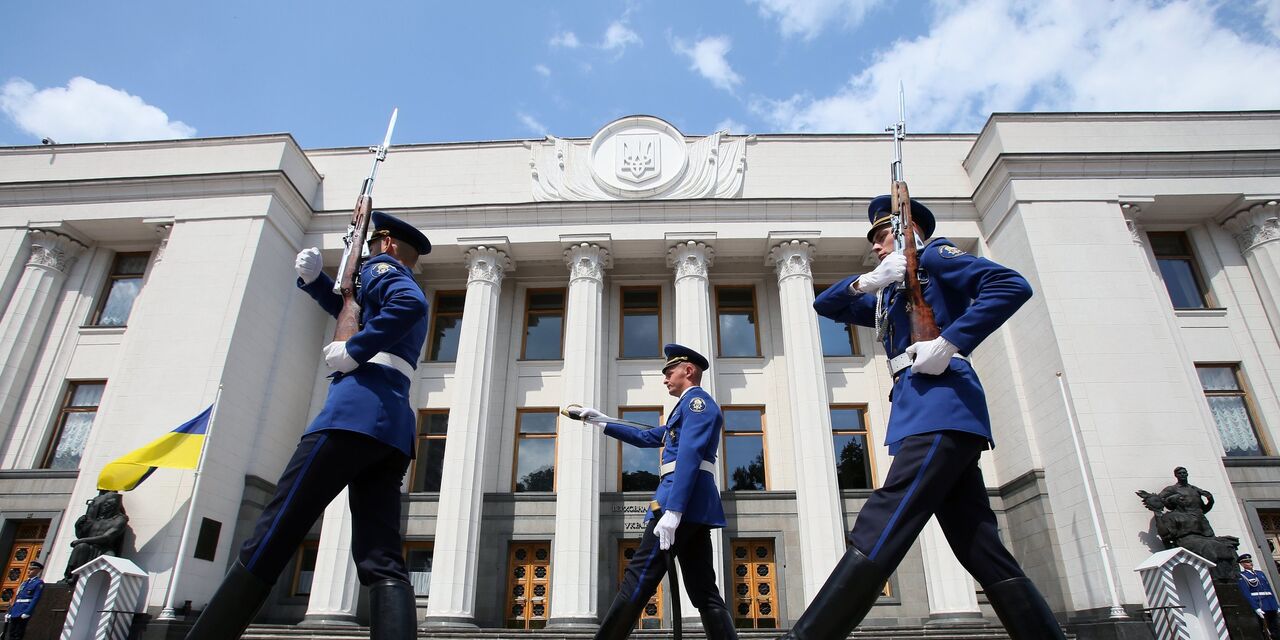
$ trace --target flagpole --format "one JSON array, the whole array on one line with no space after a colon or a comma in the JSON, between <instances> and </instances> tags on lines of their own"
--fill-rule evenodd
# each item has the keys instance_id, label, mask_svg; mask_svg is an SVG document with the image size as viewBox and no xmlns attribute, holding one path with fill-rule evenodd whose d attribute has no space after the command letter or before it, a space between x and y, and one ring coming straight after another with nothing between
<instances>
[{"instance_id":1,"label":"flagpole","mask_svg":"<svg viewBox=\"0 0 1280 640\"><path fill-rule=\"evenodd\" d=\"M168 583L164 606L158 617L159 620L176 620L174 605L175 591L174 587L177 582L177 578L183 567L189 542L189 534L194 516L195 498L199 491L204 461L211 447L212 430L218 410L222 388L221 383L216 393L211 413L207 425L200 457L194 473L194 482L183 527L176 561Z\"/></svg>"}]
</instances>

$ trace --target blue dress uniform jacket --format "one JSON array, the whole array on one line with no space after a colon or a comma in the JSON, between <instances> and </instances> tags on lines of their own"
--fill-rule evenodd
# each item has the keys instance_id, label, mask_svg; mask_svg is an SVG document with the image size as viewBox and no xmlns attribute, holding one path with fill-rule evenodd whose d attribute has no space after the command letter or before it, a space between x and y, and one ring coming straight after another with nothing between
<instances>
[{"instance_id":1,"label":"blue dress uniform jacket","mask_svg":"<svg viewBox=\"0 0 1280 640\"><path fill-rule=\"evenodd\" d=\"M18 618L24 615L32 614L41 596L44 585L43 579L39 577L33 577L26 580L21 584L15 598L13 606L9 609L8 614L11 618Z\"/></svg>"},{"instance_id":2,"label":"blue dress uniform jacket","mask_svg":"<svg viewBox=\"0 0 1280 640\"><path fill-rule=\"evenodd\" d=\"M361 365L349 374L335 373L324 408L307 429L306 433L337 429L367 434L413 457L416 420L409 401L410 380L392 368L366 362L381 351L400 357L415 368L428 331L428 304L422 291L407 268L392 256L381 254L366 261L361 270L357 301L361 306L361 328L346 344L348 354ZM342 309L342 297L332 292L333 280L323 273L309 284L296 283L335 318Z\"/></svg>"},{"instance_id":3,"label":"blue dress uniform jacket","mask_svg":"<svg viewBox=\"0 0 1280 640\"><path fill-rule=\"evenodd\" d=\"M647 430L613 423L605 425L605 434L637 447L654 448L665 446L661 459L662 464L676 462L676 471L662 477L653 497L664 510L682 513L681 522L701 523L714 528L727 526L718 488L713 474L700 471L702 461L715 462L723 423L720 407L702 387L691 387L681 398L663 426ZM646 516L646 522L655 515L651 509Z\"/></svg>"},{"instance_id":4,"label":"blue dress uniform jacket","mask_svg":"<svg viewBox=\"0 0 1280 640\"><path fill-rule=\"evenodd\" d=\"M944 237L932 240L919 252L924 299L930 304L942 336L967 356L1032 296L1031 287L1019 273L988 260L962 251ZM914 374L909 367L896 377L891 394L892 405L886 441L892 455L906 436L949 430L980 434L994 447L985 395L977 375L968 361L952 358L948 371L936 376ZM818 314L840 322L875 327L876 295L854 293L848 288L857 278L850 275L817 296L813 305ZM911 344L909 317L902 289L896 283L878 293L888 314L882 343L890 359L900 354Z\"/></svg>"},{"instance_id":5,"label":"blue dress uniform jacket","mask_svg":"<svg viewBox=\"0 0 1280 640\"><path fill-rule=\"evenodd\" d=\"M1239 584L1242 591L1254 610L1260 609L1267 612L1280 610L1280 604L1266 576L1262 571L1241 569L1240 573Z\"/></svg>"}]
</instances>

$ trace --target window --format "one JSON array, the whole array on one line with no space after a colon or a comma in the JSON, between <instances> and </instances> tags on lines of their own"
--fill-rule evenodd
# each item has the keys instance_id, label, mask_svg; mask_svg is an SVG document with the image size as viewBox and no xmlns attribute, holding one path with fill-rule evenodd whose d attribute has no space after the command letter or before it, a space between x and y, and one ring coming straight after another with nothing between
<instances>
[{"instance_id":1,"label":"window","mask_svg":"<svg viewBox=\"0 0 1280 640\"><path fill-rule=\"evenodd\" d=\"M719 355L723 357L754 357L760 355L759 340L756 323L755 290L753 286L724 286L716 288L716 304L718 323L718 333Z\"/></svg>"},{"instance_id":2,"label":"window","mask_svg":"<svg viewBox=\"0 0 1280 640\"><path fill-rule=\"evenodd\" d=\"M661 449L641 448L618 441L620 466L619 490L652 492L657 489L660 479L660 467ZM660 425L662 420L662 407L648 407L646 408L620 408L618 417L648 425Z\"/></svg>"},{"instance_id":3,"label":"window","mask_svg":"<svg viewBox=\"0 0 1280 640\"><path fill-rule=\"evenodd\" d=\"M1211 307L1211 301L1186 234L1182 232L1149 232L1148 236L1163 280L1175 309L1199 309Z\"/></svg>"},{"instance_id":4,"label":"window","mask_svg":"<svg viewBox=\"0 0 1280 640\"><path fill-rule=\"evenodd\" d=\"M58 420L57 427L41 465L42 468L55 469L77 469L105 388L106 381L70 382Z\"/></svg>"},{"instance_id":5,"label":"window","mask_svg":"<svg viewBox=\"0 0 1280 640\"><path fill-rule=\"evenodd\" d=\"M115 256L107 282L92 324L96 326L105 326L122 327L126 325L132 307L142 285L143 276L151 254L145 253L119 253Z\"/></svg>"},{"instance_id":6,"label":"window","mask_svg":"<svg viewBox=\"0 0 1280 640\"><path fill-rule=\"evenodd\" d=\"M437 362L456 362L466 292L458 291L441 291L436 294L430 333L431 341L427 360Z\"/></svg>"},{"instance_id":7,"label":"window","mask_svg":"<svg viewBox=\"0 0 1280 640\"><path fill-rule=\"evenodd\" d=\"M424 541L406 541L404 549L404 555L410 580L416 597L424 598L429 597L433 560L433 543Z\"/></svg>"},{"instance_id":8,"label":"window","mask_svg":"<svg viewBox=\"0 0 1280 640\"><path fill-rule=\"evenodd\" d=\"M660 311L661 307L661 289L657 287L628 287L621 290L621 358L643 358L658 357L662 356Z\"/></svg>"},{"instance_id":9,"label":"window","mask_svg":"<svg viewBox=\"0 0 1280 640\"><path fill-rule=\"evenodd\" d=\"M1255 421L1246 390L1243 387L1238 366L1233 364L1218 365L1196 364L1197 372L1219 432L1227 456L1257 456L1266 455L1259 440Z\"/></svg>"},{"instance_id":10,"label":"window","mask_svg":"<svg viewBox=\"0 0 1280 640\"><path fill-rule=\"evenodd\" d=\"M299 548L296 557L294 578L290 592L291 596L306 596L310 595L314 577L318 554L318 540L305 540Z\"/></svg>"},{"instance_id":11,"label":"window","mask_svg":"<svg viewBox=\"0 0 1280 640\"><path fill-rule=\"evenodd\" d=\"M841 489L872 489L872 471L868 441L868 433L865 407L833 405L830 410L838 484Z\"/></svg>"},{"instance_id":12,"label":"window","mask_svg":"<svg viewBox=\"0 0 1280 640\"><path fill-rule=\"evenodd\" d=\"M565 289L555 289L553 290L528 290L526 298L525 327L522 358L528 360L556 360L562 358L563 325L565 310Z\"/></svg>"},{"instance_id":13,"label":"window","mask_svg":"<svg viewBox=\"0 0 1280 640\"><path fill-rule=\"evenodd\" d=\"M855 326L839 322L823 316L819 315L817 317L823 355L827 357L850 356L862 356L859 345ZM825 291L830 285L815 287L815 294Z\"/></svg>"},{"instance_id":14,"label":"window","mask_svg":"<svg viewBox=\"0 0 1280 640\"><path fill-rule=\"evenodd\" d=\"M766 462L764 454L764 417L762 408L729 407L723 408L724 422L724 459L728 490L766 490Z\"/></svg>"},{"instance_id":15,"label":"window","mask_svg":"<svg viewBox=\"0 0 1280 640\"><path fill-rule=\"evenodd\" d=\"M516 459L514 467L513 488L514 492L554 491L554 473L556 452L557 410L553 409L519 409L517 413L517 440L515 450Z\"/></svg>"},{"instance_id":16,"label":"window","mask_svg":"<svg viewBox=\"0 0 1280 640\"><path fill-rule=\"evenodd\" d=\"M419 419L416 457L413 463L412 479L410 487L410 492L439 492L447 432L448 414L447 410L424 410L419 413Z\"/></svg>"}]
</instances>

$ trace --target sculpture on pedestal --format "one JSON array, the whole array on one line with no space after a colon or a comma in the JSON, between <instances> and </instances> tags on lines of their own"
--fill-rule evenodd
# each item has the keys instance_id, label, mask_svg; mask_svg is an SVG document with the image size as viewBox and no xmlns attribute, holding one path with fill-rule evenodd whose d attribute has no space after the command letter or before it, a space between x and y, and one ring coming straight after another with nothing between
<instances>
[{"instance_id":1,"label":"sculpture on pedestal","mask_svg":"<svg viewBox=\"0 0 1280 640\"><path fill-rule=\"evenodd\" d=\"M113 491L100 491L97 496L87 501L86 513L78 518L74 527L76 538L71 542L72 550L64 575L63 582L69 584L75 581L73 570L102 555L119 556L125 533L127 529L128 518L124 508L121 493Z\"/></svg>"},{"instance_id":2,"label":"sculpture on pedestal","mask_svg":"<svg viewBox=\"0 0 1280 640\"><path fill-rule=\"evenodd\" d=\"M1215 580L1236 580L1238 573L1235 560L1238 554L1239 539L1231 536L1217 536L1205 515L1213 508L1214 500L1211 493L1188 483L1188 470L1184 467L1178 467L1173 471L1177 482L1164 488L1156 495L1140 489L1136 494L1142 498L1145 506L1153 512L1158 535L1167 548L1185 548L1215 563L1215 569L1211 572Z\"/></svg>"}]
</instances>

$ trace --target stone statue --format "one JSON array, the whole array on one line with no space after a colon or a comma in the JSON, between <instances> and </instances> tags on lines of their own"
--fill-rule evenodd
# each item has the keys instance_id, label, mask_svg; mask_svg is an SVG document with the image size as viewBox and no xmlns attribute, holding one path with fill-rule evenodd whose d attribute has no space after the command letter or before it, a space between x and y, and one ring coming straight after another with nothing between
<instances>
[{"instance_id":1,"label":"stone statue","mask_svg":"<svg viewBox=\"0 0 1280 640\"><path fill-rule=\"evenodd\" d=\"M98 496L86 501L87 507L86 513L78 518L74 527L76 539L71 542L72 550L64 575L64 583L73 583L76 579L73 570L102 555L119 556L124 535L127 530L128 517L125 512L121 493L113 491L100 491Z\"/></svg>"},{"instance_id":2,"label":"stone statue","mask_svg":"<svg viewBox=\"0 0 1280 640\"><path fill-rule=\"evenodd\" d=\"M1141 490L1136 492L1147 508L1153 512L1158 535L1167 548L1182 547L1217 564L1212 573L1214 579L1235 581L1238 575L1236 560L1239 541L1237 537L1216 535L1205 514L1213 508L1214 500L1211 493L1188 483L1188 473L1185 467L1177 467L1174 471L1176 483L1166 487L1156 494Z\"/></svg>"}]
</instances>

